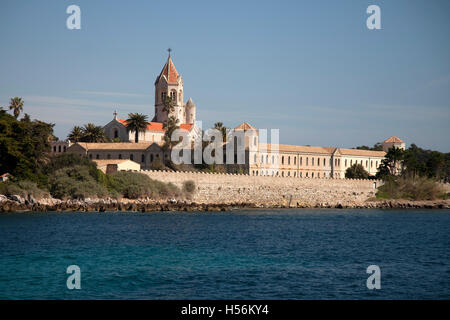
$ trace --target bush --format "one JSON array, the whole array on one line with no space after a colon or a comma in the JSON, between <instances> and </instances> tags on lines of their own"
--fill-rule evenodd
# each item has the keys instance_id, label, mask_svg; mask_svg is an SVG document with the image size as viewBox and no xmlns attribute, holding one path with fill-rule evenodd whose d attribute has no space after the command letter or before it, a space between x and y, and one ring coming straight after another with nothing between
<instances>
[{"instance_id":1,"label":"bush","mask_svg":"<svg viewBox=\"0 0 450 320\"><path fill-rule=\"evenodd\" d=\"M191 180L188 180L183 182L183 186L182 188L185 193L192 194L195 190L195 182Z\"/></svg>"},{"instance_id":2,"label":"bush","mask_svg":"<svg viewBox=\"0 0 450 320\"><path fill-rule=\"evenodd\" d=\"M127 198L134 199L144 197L151 197L155 198L162 197L171 197L180 196L181 193L178 187L171 183L167 184L157 180L150 179L147 175L135 172L126 172L120 171L111 175L111 186L113 190Z\"/></svg>"},{"instance_id":3,"label":"bush","mask_svg":"<svg viewBox=\"0 0 450 320\"><path fill-rule=\"evenodd\" d=\"M26 180L15 182L0 183L0 194L3 194L7 196L18 195L24 198L28 198L30 196L38 200L49 196L48 191L38 188L37 184L33 182Z\"/></svg>"},{"instance_id":4,"label":"bush","mask_svg":"<svg viewBox=\"0 0 450 320\"><path fill-rule=\"evenodd\" d=\"M104 185L100 184L91 176L92 170L87 166L76 165L72 167L68 167L56 170L49 180L50 184L50 191L52 195L57 198L64 199L68 198L81 199L88 197L105 197L108 193L106 188Z\"/></svg>"},{"instance_id":5,"label":"bush","mask_svg":"<svg viewBox=\"0 0 450 320\"><path fill-rule=\"evenodd\" d=\"M369 175L369 174L364 168L361 164L357 164L355 163L346 170L345 174L345 178L350 179L368 179Z\"/></svg>"},{"instance_id":6,"label":"bush","mask_svg":"<svg viewBox=\"0 0 450 320\"><path fill-rule=\"evenodd\" d=\"M427 200L442 199L446 197L445 193L439 183L432 179L424 177L410 177L403 176L399 177L391 177L386 179L384 185L380 186L376 195L377 198L386 199L397 199L420 200Z\"/></svg>"}]
</instances>

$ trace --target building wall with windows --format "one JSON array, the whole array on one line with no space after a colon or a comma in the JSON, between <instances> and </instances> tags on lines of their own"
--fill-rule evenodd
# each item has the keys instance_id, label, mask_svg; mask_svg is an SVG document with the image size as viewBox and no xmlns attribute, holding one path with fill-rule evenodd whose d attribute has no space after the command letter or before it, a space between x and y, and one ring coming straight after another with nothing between
<instances>
[{"instance_id":1,"label":"building wall with windows","mask_svg":"<svg viewBox=\"0 0 450 320\"><path fill-rule=\"evenodd\" d=\"M141 167L141 169L150 169L156 160L162 162L165 155L161 148L161 145L154 143L76 143L69 147L66 152L78 154L85 156L92 160L118 160L127 159L138 163Z\"/></svg>"}]
</instances>

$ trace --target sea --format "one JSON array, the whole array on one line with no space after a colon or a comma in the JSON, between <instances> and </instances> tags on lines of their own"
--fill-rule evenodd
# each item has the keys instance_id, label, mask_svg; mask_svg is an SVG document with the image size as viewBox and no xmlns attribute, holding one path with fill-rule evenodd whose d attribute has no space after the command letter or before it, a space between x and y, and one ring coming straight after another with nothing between
<instances>
[{"instance_id":1,"label":"sea","mask_svg":"<svg viewBox=\"0 0 450 320\"><path fill-rule=\"evenodd\" d=\"M295 299L450 299L450 210L300 209L259 209L245 210L241 209L224 212L163 212L141 213L119 212L89 213L74 212L13 213L0 215L0 299Z\"/></svg>"}]
</instances>

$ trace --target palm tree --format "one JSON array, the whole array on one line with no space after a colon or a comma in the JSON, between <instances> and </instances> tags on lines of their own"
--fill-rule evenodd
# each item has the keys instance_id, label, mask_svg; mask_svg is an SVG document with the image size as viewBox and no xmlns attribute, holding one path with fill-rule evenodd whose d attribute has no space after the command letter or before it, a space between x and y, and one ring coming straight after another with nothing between
<instances>
[{"instance_id":1,"label":"palm tree","mask_svg":"<svg viewBox=\"0 0 450 320\"><path fill-rule=\"evenodd\" d=\"M23 110L24 100L23 102L22 98L16 97L10 99L10 104L9 109L12 110L15 117L17 119L20 114Z\"/></svg>"},{"instance_id":2,"label":"palm tree","mask_svg":"<svg viewBox=\"0 0 450 320\"><path fill-rule=\"evenodd\" d=\"M79 126L74 126L71 132L69 133L68 138L70 140L73 142L77 142L81 141L84 137L84 133L83 128L82 128Z\"/></svg>"},{"instance_id":3,"label":"palm tree","mask_svg":"<svg viewBox=\"0 0 450 320\"><path fill-rule=\"evenodd\" d=\"M85 142L98 143L105 142L108 140L104 131L102 127L100 126L96 126L92 123L88 123L88 124L83 127L85 128L82 128L83 134L81 141Z\"/></svg>"},{"instance_id":4,"label":"palm tree","mask_svg":"<svg viewBox=\"0 0 450 320\"><path fill-rule=\"evenodd\" d=\"M222 122L218 122L214 124L214 129L219 130L221 132L223 140L223 142L226 142L227 129L228 128L224 127Z\"/></svg>"},{"instance_id":5,"label":"palm tree","mask_svg":"<svg viewBox=\"0 0 450 320\"><path fill-rule=\"evenodd\" d=\"M147 115L136 113L129 113L128 115L128 119L126 120L127 132L132 131L136 132L135 133L135 143L138 143L139 139L138 134L139 136L139 132L145 132L149 123L147 119L148 119Z\"/></svg>"},{"instance_id":6,"label":"palm tree","mask_svg":"<svg viewBox=\"0 0 450 320\"><path fill-rule=\"evenodd\" d=\"M175 104L175 101L170 96L166 96L165 100L163 102L164 106L163 111L168 113L168 118L174 111L176 102Z\"/></svg>"}]
</instances>

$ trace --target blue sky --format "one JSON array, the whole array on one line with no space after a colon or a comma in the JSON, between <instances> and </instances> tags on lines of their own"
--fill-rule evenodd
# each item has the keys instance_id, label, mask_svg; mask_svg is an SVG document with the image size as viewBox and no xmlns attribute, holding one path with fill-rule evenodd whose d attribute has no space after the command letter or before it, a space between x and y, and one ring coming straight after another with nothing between
<instances>
[{"instance_id":1,"label":"blue sky","mask_svg":"<svg viewBox=\"0 0 450 320\"><path fill-rule=\"evenodd\" d=\"M166 48L171 47L173 60L185 83L185 99L191 96L197 105L197 116L205 128L220 120L231 128L246 120L257 128L280 128L280 143L306 145L351 147L374 144L394 134L421 147L450 152L450 5L450 1L349 1L243 1L79 1L17 1L1 0L0 5L0 106L6 107L10 97L19 96L25 100L25 111L35 118L55 123L55 135L64 139L72 126L92 122L101 126L111 120L116 108L122 118L129 112L141 112L153 117L154 82L167 58ZM380 5L382 30L367 30L366 25L366 8L372 4ZM81 7L81 30L67 30L66 25L66 9L71 3Z\"/></svg>"}]
</instances>

